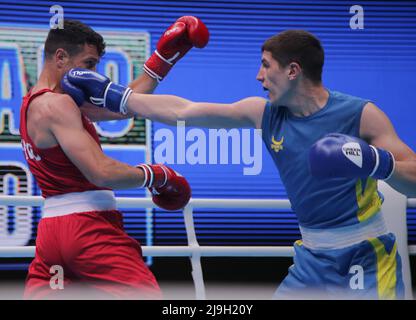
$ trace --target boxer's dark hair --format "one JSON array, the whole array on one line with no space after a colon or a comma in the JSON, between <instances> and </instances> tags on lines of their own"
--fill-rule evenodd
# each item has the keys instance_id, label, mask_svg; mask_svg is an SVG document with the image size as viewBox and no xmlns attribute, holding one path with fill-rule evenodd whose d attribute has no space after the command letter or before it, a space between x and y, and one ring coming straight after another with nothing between
<instances>
[{"instance_id":1,"label":"boxer's dark hair","mask_svg":"<svg viewBox=\"0 0 416 320\"><path fill-rule=\"evenodd\" d=\"M51 29L48 34L45 44L44 50L46 59L52 57L55 53L57 49L62 48L67 51L70 56L75 55L82 51L84 44L89 44L95 46L100 57L105 54L105 43L103 37L85 24L76 20L69 20L65 19L64 22L63 29Z\"/></svg>"},{"instance_id":2,"label":"boxer's dark hair","mask_svg":"<svg viewBox=\"0 0 416 320\"><path fill-rule=\"evenodd\" d=\"M322 79L322 71L324 63L324 51L318 38L304 30L287 30L271 37L265 41L262 47L262 51L267 51L271 52L273 58L284 68L292 62L295 62L299 64L305 76L313 82L317 84L321 83Z\"/></svg>"}]
</instances>

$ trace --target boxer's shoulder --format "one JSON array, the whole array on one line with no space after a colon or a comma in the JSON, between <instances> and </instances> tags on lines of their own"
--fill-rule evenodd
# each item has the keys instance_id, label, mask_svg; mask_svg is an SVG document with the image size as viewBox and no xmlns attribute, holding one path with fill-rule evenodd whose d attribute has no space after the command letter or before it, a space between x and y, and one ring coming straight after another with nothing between
<instances>
[{"instance_id":1,"label":"boxer's shoulder","mask_svg":"<svg viewBox=\"0 0 416 320\"><path fill-rule=\"evenodd\" d=\"M32 101L31 106L32 112L35 112L38 116L43 118L46 120L53 120L63 115L65 116L69 116L72 114L80 115L80 110L69 95L65 94L58 93L52 92L47 92L42 95L37 97Z\"/></svg>"}]
</instances>

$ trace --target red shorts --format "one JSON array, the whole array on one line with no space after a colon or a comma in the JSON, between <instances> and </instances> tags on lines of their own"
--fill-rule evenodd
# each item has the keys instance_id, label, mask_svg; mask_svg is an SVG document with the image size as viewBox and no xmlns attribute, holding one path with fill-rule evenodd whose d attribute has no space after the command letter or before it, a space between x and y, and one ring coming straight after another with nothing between
<instances>
[{"instance_id":1,"label":"red shorts","mask_svg":"<svg viewBox=\"0 0 416 320\"><path fill-rule=\"evenodd\" d=\"M95 293L98 298L135 299L161 299L162 295L156 279L143 260L140 244L134 239L128 236L123 228L122 217L120 211L85 212L53 217L42 218L39 224L36 242L36 255L29 268L24 296L25 299L63 298L67 296L78 299L82 297L77 295L84 292L89 299L93 299ZM56 272L51 270L51 266L61 266L63 273L63 291L50 283Z\"/></svg>"}]
</instances>

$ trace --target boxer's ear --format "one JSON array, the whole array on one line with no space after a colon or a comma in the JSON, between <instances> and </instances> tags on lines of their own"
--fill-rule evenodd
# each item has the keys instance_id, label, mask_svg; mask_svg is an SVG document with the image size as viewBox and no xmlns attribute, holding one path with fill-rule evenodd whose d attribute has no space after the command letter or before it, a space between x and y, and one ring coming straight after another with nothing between
<instances>
[{"instance_id":1,"label":"boxer's ear","mask_svg":"<svg viewBox=\"0 0 416 320\"><path fill-rule=\"evenodd\" d=\"M62 48L58 48L55 53L55 61L58 68L61 69L65 68L69 61L69 55L67 51L66 50Z\"/></svg>"}]
</instances>

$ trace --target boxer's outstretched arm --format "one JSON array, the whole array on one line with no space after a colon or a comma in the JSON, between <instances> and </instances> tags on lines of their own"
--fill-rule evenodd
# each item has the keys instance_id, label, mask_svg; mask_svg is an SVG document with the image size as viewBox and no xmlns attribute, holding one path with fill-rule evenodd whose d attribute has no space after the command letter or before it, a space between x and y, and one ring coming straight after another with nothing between
<instances>
[{"instance_id":1,"label":"boxer's outstretched arm","mask_svg":"<svg viewBox=\"0 0 416 320\"><path fill-rule=\"evenodd\" d=\"M395 168L391 177L386 182L398 191L410 197L416 197L416 153L399 138L389 118L378 108L373 103L368 103L364 108L361 118L360 129L360 136L374 146L388 150L394 155L395 161Z\"/></svg>"},{"instance_id":2,"label":"boxer's outstretched arm","mask_svg":"<svg viewBox=\"0 0 416 320\"><path fill-rule=\"evenodd\" d=\"M128 110L137 114L138 116L172 125L176 125L177 121L185 121L187 126L194 126L214 128L231 128L248 127L261 128L261 123L264 110L266 103L266 99L259 97L251 97L229 104L194 102L180 97L169 95L151 95L131 93L127 104Z\"/></svg>"},{"instance_id":3,"label":"boxer's outstretched arm","mask_svg":"<svg viewBox=\"0 0 416 320\"><path fill-rule=\"evenodd\" d=\"M86 102L80 107L81 112L86 116L93 122L102 121L121 120L131 118L135 115L131 112L124 115L119 113L112 112L107 109L98 107L90 103ZM151 77L147 73L143 73L136 79L129 84L129 86L134 92L139 93L150 94L154 91L158 84L157 80Z\"/></svg>"},{"instance_id":4,"label":"boxer's outstretched arm","mask_svg":"<svg viewBox=\"0 0 416 320\"><path fill-rule=\"evenodd\" d=\"M84 101L90 101L98 106L117 113L126 114L134 113L139 116L152 120L175 125L177 121L186 121L188 126L197 126L219 128L254 127L260 129L266 102L265 98L251 97L229 104L207 103L203 102L199 103L171 95L153 95L136 93L130 88L111 82L109 78L92 71L80 68L75 68L68 71L61 81L61 87L81 106Z\"/></svg>"}]
</instances>

